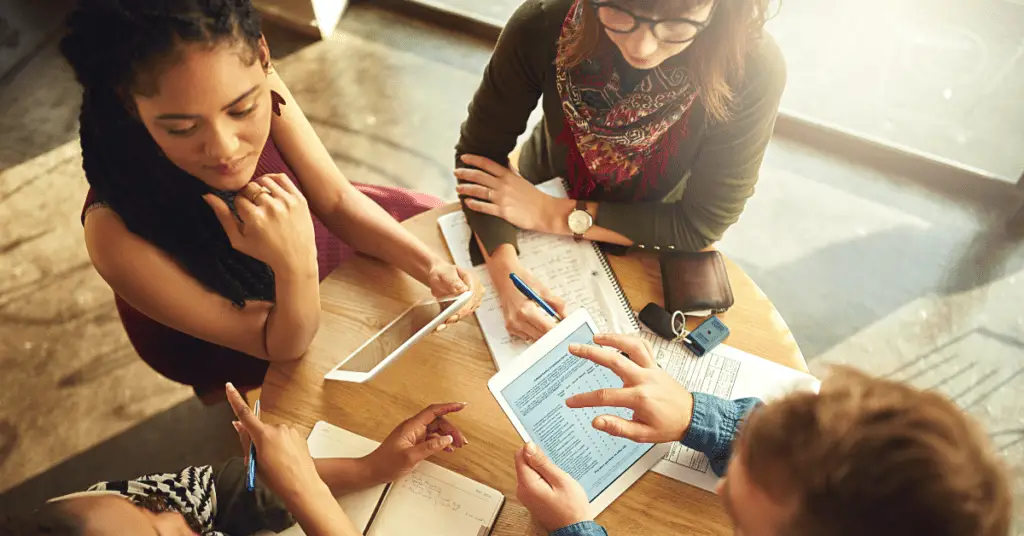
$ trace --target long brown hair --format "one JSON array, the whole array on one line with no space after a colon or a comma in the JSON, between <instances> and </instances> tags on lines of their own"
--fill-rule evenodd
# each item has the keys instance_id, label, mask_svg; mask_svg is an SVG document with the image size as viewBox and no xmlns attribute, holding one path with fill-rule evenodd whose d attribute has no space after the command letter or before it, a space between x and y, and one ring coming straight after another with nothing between
<instances>
[{"instance_id":1,"label":"long brown hair","mask_svg":"<svg viewBox=\"0 0 1024 536\"><path fill-rule=\"evenodd\" d=\"M678 12L692 10L712 2L716 2L711 20L686 51L690 57L689 70L711 120L722 121L730 117L729 106L733 96L732 85L743 76L744 61L752 43L758 39L767 20L769 0L617 0L626 9L652 7L659 10L669 7ZM564 36L558 44L559 50L556 65L560 68L572 68L591 55L601 39L602 28L591 0L582 0L582 22L576 30Z\"/></svg>"}]
</instances>

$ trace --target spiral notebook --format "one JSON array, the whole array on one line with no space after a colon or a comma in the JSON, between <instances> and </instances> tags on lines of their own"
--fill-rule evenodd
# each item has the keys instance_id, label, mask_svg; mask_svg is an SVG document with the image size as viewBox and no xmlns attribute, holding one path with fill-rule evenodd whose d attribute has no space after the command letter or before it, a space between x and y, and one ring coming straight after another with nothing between
<instances>
[{"instance_id":1,"label":"spiral notebook","mask_svg":"<svg viewBox=\"0 0 1024 536\"><path fill-rule=\"evenodd\" d=\"M604 254L595 243L587 241L576 242L573 238L529 231L520 231L518 235L521 264L567 303L567 314L579 308L586 308L603 332L630 333L639 331L639 325L633 310ZM485 266L473 267L469 247L473 234L462 211L443 216L437 221L456 265L473 269L484 285L486 292L482 303L476 314L495 365L499 369L524 351L530 344L510 335L506 329L499 298ZM549 195L563 198L568 197L563 179L556 178L536 186Z\"/></svg>"},{"instance_id":2,"label":"spiral notebook","mask_svg":"<svg viewBox=\"0 0 1024 536\"><path fill-rule=\"evenodd\" d=\"M500 492L466 477L429 462L422 462L408 475L391 484L383 484L348 494L337 499L342 508L360 532L368 536L404 536L414 534L443 534L449 536L487 536L492 530L505 499ZM316 423L308 438L309 453L315 458L345 457L352 458L364 456L376 449L379 443L328 423L321 421ZM304 536L302 529L296 525L277 536Z\"/></svg>"}]
</instances>

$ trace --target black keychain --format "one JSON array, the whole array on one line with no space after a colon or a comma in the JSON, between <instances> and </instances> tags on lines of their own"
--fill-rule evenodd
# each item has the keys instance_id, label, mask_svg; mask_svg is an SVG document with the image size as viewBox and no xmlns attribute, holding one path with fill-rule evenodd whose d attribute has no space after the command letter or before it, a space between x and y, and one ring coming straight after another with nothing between
<instances>
[{"instance_id":1,"label":"black keychain","mask_svg":"<svg viewBox=\"0 0 1024 536\"><path fill-rule=\"evenodd\" d=\"M729 328L716 316L710 316L695 329L691 332L687 331L685 322L686 318L684 313L676 311L670 315L664 308L652 302L642 309L638 318L649 328L660 336L674 342L680 342L698 357L705 355L724 341L730 334Z\"/></svg>"}]
</instances>

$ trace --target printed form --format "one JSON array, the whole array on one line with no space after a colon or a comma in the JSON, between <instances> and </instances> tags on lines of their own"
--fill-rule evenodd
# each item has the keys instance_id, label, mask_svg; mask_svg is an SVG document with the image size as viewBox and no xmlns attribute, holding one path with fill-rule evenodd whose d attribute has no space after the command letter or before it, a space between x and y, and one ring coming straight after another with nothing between
<instances>
[{"instance_id":1,"label":"printed form","mask_svg":"<svg viewBox=\"0 0 1024 536\"><path fill-rule=\"evenodd\" d=\"M681 343L669 341L645 329L640 335L654 346L656 362L691 392L702 392L730 400L748 397L756 397L767 402L791 392L803 390L816 392L821 383L812 376L741 351L723 344L704 357L698 358ZM669 477L713 492L719 478L712 472L708 459L704 455L675 442L663 460L654 466L654 471Z\"/></svg>"},{"instance_id":2,"label":"printed form","mask_svg":"<svg viewBox=\"0 0 1024 536\"><path fill-rule=\"evenodd\" d=\"M554 463L575 478L584 488L590 500L594 499L654 446L608 435L593 428L592 420L599 415L612 414L627 419L632 417L632 410L606 407L581 409L570 409L565 404L565 399L577 394L604 388L622 388L623 381L608 369L568 353L569 343L593 344L593 334L588 325L583 325L553 350L535 363L514 381L500 391L531 438L551 459Z\"/></svg>"}]
</instances>

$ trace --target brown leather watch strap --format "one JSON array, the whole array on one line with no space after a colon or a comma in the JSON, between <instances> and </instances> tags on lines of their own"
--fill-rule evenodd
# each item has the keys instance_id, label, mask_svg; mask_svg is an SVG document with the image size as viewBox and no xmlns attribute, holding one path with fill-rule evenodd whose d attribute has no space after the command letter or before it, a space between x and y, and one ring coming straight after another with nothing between
<instances>
[{"instance_id":1,"label":"brown leather watch strap","mask_svg":"<svg viewBox=\"0 0 1024 536\"><path fill-rule=\"evenodd\" d=\"M586 211L586 201L582 200L577 200L576 203L576 210L585 211Z\"/></svg>"}]
</instances>

